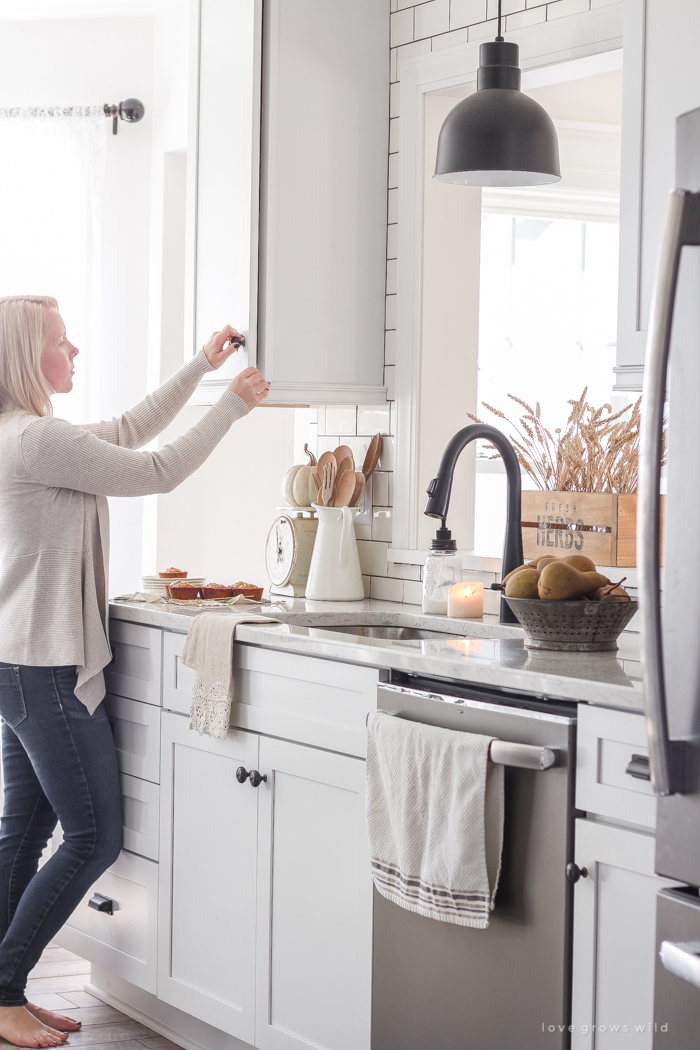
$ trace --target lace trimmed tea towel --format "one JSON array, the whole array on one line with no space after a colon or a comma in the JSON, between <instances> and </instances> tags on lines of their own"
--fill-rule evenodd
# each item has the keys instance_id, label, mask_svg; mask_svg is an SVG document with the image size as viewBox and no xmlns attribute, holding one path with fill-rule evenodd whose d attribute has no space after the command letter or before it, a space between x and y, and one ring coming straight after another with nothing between
<instances>
[{"instance_id":1,"label":"lace trimmed tea towel","mask_svg":"<svg viewBox=\"0 0 700 1050\"><path fill-rule=\"evenodd\" d=\"M487 929L500 875L504 812L504 769L487 761L491 737L422 724L377 711L369 715L366 775L366 811L373 879L378 892L401 907L430 918L476 928Z\"/></svg>"},{"instance_id":2,"label":"lace trimmed tea towel","mask_svg":"<svg viewBox=\"0 0 700 1050\"><path fill-rule=\"evenodd\" d=\"M225 738L229 728L233 683L233 646L236 627L241 623L279 623L279 620L254 614L234 613L222 609L202 613L196 616L187 636L181 659L185 665L196 670L190 710L190 729L218 738Z\"/></svg>"}]
</instances>

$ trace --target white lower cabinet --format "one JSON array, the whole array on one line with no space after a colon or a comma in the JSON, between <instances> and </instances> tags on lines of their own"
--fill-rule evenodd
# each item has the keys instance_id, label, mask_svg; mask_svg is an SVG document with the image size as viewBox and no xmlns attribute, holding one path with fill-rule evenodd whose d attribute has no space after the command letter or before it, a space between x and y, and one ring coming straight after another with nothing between
<instances>
[{"instance_id":1,"label":"white lower cabinet","mask_svg":"<svg viewBox=\"0 0 700 1050\"><path fill-rule=\"evenodd\" d=\"M327 1050L370 1050L372 891L364 817L364 761L232 728L224 741L196 735L181 714L162 714L161 797L161 859L170 856L170 864L161 863L158 997L218 1028L264 1050L298 1050L312 1047ZM239 765L268 777L256 788L235 778Z\"/></svg>"},{"instance_id":2,"label":"white lower cabinet","mask_svg":"<svg viewBox=\"0 0 700 1050\"><path fill-rule=\"evenodd\" d=\"M655 835L580 818L576 823L575 863L589 873L575 884L573 957L572 1050L653 1050L653 990L654 982L656 894L669 881L658 878L654 873Z\"/></svg>"},{"instance_id":3,"label":"white lower cabinet","mask_svg":"<svg viewBox=\"0 0 700 1050\"><path fill-rule=\"evenodd\" d=\"M257 769L258 739L255 734L232 730L222 741L190 731L187 717L163 712L161 727L161 872L159 902L158 998L252 1045L254 1034L257 793L248 782L240 785L235 777L237 768Z\"/></svg>"},{"instance_id":4,"label":"white lower cabinet","mask_svg":"<svg viewBox=\"0 0 700 1050\"><path fill-rule=\"evenodd\" d=\"M158 863L123 851L116 862L97 881L78 906L57 936L55 941L85 959L108 970L132 984L151 993L156 993Z\"/></svg>"},{"instance_id":5,"label":"white lower cabinet","mask_svg":"<svg viewBox=\"0 0 700 1050\"><path fill-rule=\"evenodd\" d=\"M258 790L259 803L255 1045L263 1050L298 1050L321 1047L325 1050L369 1050L370 1038L372 922L372 889L364 810L365 761L280 740L261 737L258 769L269 778Z\"/></svg>"}]
</instances>

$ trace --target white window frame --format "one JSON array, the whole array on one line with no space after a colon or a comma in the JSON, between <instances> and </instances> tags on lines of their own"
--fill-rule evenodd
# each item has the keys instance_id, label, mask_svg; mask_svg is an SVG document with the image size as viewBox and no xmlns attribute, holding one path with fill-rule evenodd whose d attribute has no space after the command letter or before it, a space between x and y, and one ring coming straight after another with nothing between
<instances>
[{"instance_id":1,"label":"white window frame","mask_svg":"<svg viewBox=\"0 0 700 1050\"><path fill-rule=\"evenodd\" d=\"M423 510L418 480L420 420L420 381L422 337L424 155L426 96L430 93L475 82L481 40L402 60L400 67L400 134L398 211L396 359L395 375L397 410L396 459L394 481L393 548L395 553L417 550L418 522ZM509 40L519 44L524 88L558 81L556 65L574 60L584 60L622 48L624 4L615 2L608 7L507 33ZM602 71L593 60L590 73Z\"/></svg>"}]
</instances>

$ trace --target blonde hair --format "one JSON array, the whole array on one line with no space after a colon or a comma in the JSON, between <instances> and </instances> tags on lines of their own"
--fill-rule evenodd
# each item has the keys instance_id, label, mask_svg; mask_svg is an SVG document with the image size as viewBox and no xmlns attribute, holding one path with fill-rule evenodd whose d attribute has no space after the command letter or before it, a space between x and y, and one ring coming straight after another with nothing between
<instances>
[{"instance_id":1,"label":"blonde hair","mask_svg":"<svg viewBox=\"0 0 700 1050\"><path fill-rule=\"evenodd\" d=\"M41 358L47 336L46 307L58 308L57 300L53 297L24 295L0 298L0 411L19 409L31 415L44 416L53 414L50 398L53 392L42 371Z\"/></svg>"}]
</instances>

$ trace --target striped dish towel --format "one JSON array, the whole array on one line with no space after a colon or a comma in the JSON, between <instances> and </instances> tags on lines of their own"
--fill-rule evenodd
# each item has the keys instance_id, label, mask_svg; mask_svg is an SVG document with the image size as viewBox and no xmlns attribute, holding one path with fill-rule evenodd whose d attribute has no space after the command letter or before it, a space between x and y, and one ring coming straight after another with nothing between
<instances>
[{"instance_id":1,"label":"striped dish towel","mask_svg":"<svg viewBox=\"0 0 700 1050\"><path fill-rule=\"evenodd\" d=\"M367 821L373 880L378 891L394 903L429 918L482 929L487 928L499 880L503 839L504 769L487 761L491 737L421 724L377 711L369 715L367 750Z\"/></svg>"}]
</instances>

